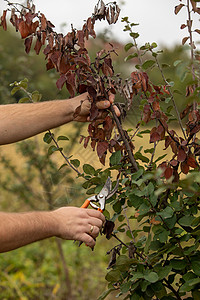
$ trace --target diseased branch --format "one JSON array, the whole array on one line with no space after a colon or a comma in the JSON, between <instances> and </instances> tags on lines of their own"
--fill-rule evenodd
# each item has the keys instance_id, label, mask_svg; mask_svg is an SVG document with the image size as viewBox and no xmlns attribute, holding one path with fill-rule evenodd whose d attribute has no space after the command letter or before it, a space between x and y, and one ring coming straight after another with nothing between
<instances>
[{"instance_id":1,"label":"diseased branch","mask_svg":"<svg viewBox=\"0 0 200 300\"><path fill-rule=\"evenodd\" d=\"M130 161L132 165L136 172L137 170L138 172L138 167L134 157L132 151L128 142L125 136L124 131L114 110L113 105L111 105L110 108L110 110L112 114L118 129L120 135L123 141L129 157Z\"/></svg>"}]
</instances>

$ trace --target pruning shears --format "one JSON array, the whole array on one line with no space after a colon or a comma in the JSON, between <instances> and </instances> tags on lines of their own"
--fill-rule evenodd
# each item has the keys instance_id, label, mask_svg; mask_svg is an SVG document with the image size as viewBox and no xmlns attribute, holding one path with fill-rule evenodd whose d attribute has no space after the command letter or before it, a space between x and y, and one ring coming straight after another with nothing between
<instances>
[{"instance_id":1,"label":"pruning shears","mask_svg":"<svg viewBox=\"0 0 200 300\"><path fill-rule=\"evenodd\" d=\"M112 184L111 179L112 178L108 177L101 191L96 195L94 195L87 199L81 207L82 208L86 208L90 205L93 208L103 213L104 209L105 209L106 201L113 196L116 192L118 188L119 184L119 179L117 179L117 182L114 188L112 190Z\"/></svg>"}]
</instances>

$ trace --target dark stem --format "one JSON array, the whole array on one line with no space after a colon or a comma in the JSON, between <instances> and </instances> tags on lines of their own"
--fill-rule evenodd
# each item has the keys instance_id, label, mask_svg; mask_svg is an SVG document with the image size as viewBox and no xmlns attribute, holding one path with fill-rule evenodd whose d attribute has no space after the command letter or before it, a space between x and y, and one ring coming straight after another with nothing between
<instances>
[{"instance_id":1,"label":"dark stem","mask_svg":"<svg viewBox=\"0 0 200 300\"><path fill-rule=\"evenodd\" d=\"M126 150L128 154L130 161L132 165L136 172L137 170L138 172L138 167L134 157L128 141L127 140L126 136L125 138L124 130L123 130L118 118L114 110L113 105L111 105L110 108L110 110L112 114L118 129L120 135L123 141L126 148Z\"/></svg>"}]
</instances>

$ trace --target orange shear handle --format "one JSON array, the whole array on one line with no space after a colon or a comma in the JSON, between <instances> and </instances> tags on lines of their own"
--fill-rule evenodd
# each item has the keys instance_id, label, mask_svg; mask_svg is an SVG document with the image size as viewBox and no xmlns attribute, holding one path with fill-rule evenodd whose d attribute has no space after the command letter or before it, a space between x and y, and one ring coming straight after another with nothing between
<instances>
[{"instance_id":1,"label":"orange shear handle","mask_svg":"<svg viewBox=\"0 0 200 300\"><path fill-rule=\"evenodd\" d=\"M82 208L87 208L90 204L90 200L86 199L88 200L85 200L85 201L81 207Z\"/></svg>"}]
</instances>

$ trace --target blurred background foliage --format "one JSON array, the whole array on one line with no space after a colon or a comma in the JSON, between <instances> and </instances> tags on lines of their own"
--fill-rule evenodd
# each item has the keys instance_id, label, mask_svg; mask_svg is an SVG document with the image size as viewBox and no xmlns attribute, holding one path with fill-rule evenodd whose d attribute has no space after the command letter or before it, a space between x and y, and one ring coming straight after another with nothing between
<instances>
[{"instance_id":1,"label":"blurred background foliage","mask_svg":"<svg viewBox=\"0 0 200 300\"><path fill-rule=\"evenodd\" d=\"M108 243L104 237L100 237L94 252L83 246L79 248L71 241L60 241L53 239L42 241L11 252L0 255L0 299L66 299L70 289L74 299L86 299L95 300L104 290L106 285L104 278L109 259L105 254L112 246L112 241ZM81 180L75 180L75 175L67 168L62 168L59 172L58 170L62 163L59 153L48 158L47 153L48 146L42 142L42 136L15 145L1 147L1 154L0 209L6 211L22 211L52 209L68 204L78 206L85 200L85 193L81 186ZM57 74L53 71L46 72L44 54L37 56L32 52L27 56L24 51L23 41L19 37L10 27L6 33L0 28L1 41L0 46L0 104L7 104L17 102L23 96L22 92L18 92L12 97L10 93L11 88L8 84L28 77L30 90L38 90L42 95L42 101L63 98L68 98L67 90L57 91L56 86ZM185 64L189 64L188 53L176 45L173 49L165 49L159 58L161 63L165 65L166 77L174 82L174 89L183 90L190 78L182 72L182 63L176 72L173 66L175 61L182 60ZM69 140L65 145L66 153L75 153L85 163L91 154L84 155L82 144L78 149L76 145L84 124L69 125L66 129ZM113 57L115 71L121 73L124 79L130 76L137 61L131 60L125 63L124 59L127 55L119 41L112 41L117 48L118 56ZM105 47L109 47L105 34L102 33L96 40L89 40L88 45L91 57L95 57L96 52ZM128 123L133 126L140 119L139 98L135 97L135 102L129 114ZM154 69L148 74L155 84L162 82L161 74ZM177 103L180 111L186 96L177 93ZM118 95L116 101L124 102Z\"/></svg>"}]
</instances>

